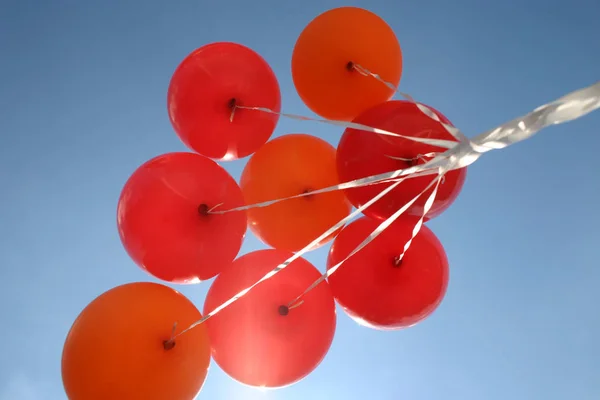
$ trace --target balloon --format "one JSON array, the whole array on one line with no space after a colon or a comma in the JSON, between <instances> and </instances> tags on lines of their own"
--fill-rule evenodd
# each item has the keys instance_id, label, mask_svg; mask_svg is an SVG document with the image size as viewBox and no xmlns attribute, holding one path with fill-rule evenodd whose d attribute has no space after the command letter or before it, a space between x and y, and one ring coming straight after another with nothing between
<instances>
[{"instance_id":1,"label":"balloon","mask_svg":"<svg viewBox=\"0 0 600 400\"><path fill-rule=\"evenodd\" d=\"M379 329L397 329L409 327L427 318L440 304L446 292L449 277L448 262L444 249L432 231L423 225L400 263L397 257L402 253L405 244L410 238L418 218L402 216L370 243L346 261L327 279L336 300L353 319L363 325ZM381 223L366 217L362 217L346 226L333 242L327 261L328 270L342 261Z\"/></svg>"},{"instance_id":2,"label":"balloon","mask_svg":"<svg viewBox=\"0 0 600 400\"><path fill-rule=\"evenodd\" d=\"M212 278L219 273L223 266L231 262L238 254L248 226L244 210L222 214L209 214L208 211L217 206L221 210L243 206L243 196L235 180L220 166L208 158L193 153L177 152L155 157L138 168L131 176L123 188L118 205L118 228L123 245L133 260L142 268L157 278L174 283L195 283Z\"/></svg>"},{"instance_id":3,"label":"balloon","mask_svg":"<svg viewBox=\"0 0 600 400\"><path fill-rule=\"evenodd\" d=\"M380 75L382 79L398 87L402 70L402 52L394 32L380 17L369 11L354 7L340 7L322 13L309 23L299 36L294 48L292 58L292 75L295 87L302 100L313 112L327 119L344 120L351 120L365 110L377 104L390 99L394 91L372 77L365 76L353 69L352 65L360 66L373 73Z\"/></svg>"},{"instance_id":4,"label":"balloon","mask_svg":"<svg viewBox=\"0 0 600 400\"><path fill-rule=\"evenodd\" d=\"M287 197L339 184L335 163L335 148L328 143L316 137L305 134L291 134L276 138L266 144L252 156L246 165L241 176L240 185L247 204L253 204ZM251 231L260 239L271 247L291 251L298 251L306 246L350 213L351 207L342 192L336 191L312 195L279 202L265 207L259 207L248 210L248 219ZM315 248L331 240L335 235L331 235L319 243Z\"/></svg>"},{"instance_id":5,"label":"balloon","mask_svg":"<svg viewBox=\"0 0 600 400\"><path fill-rule=\"evenodd\" d=\"M231 160L245 157L253 153L271 137L278 120L278 115L237 108L231 120L234 106L266 107L276 112L280 111L281 104L280 91L276 77L268 64L262 57L252 50L239 44L219 42L206 45L195 50L184 59L173 74L168 91L168 109L171 122L179 138L192 150L210 158L222 160Z\"/></svg>"},{"instance_id":6,"label":"balloon","mask_svg":"<svg viewBox=\"0 0 600 400\"><path fill-rule=\"evenodd\" d=\"M332 343L336 325L335 303L327 283L322 282L302 298L303 302L296 308L285 307L298 296L322 274L304 258L299 258L276 275L256 286L244 296L211 318L207 322L214 360L232 378L247 385L274 388L293 384L306 376L316 368L324 358ZM242 290L253 284L274 268L288 259L293 254L282 250L269 249L252 252L237 259L217 277L210 288L206 297L204 309L207 314Z\"/></svg>"},{"instance_id":7,"label":"balloon","mask_svg":"<svg viewBox=\"0 0 600 400\"><path fill-rule=\"evenodd\" d=\"M392 158L414 159L413 163L423 163L425 159L416 156L436 152L444 152L445 149L401 138L389 136L353 129L346 129L338 145L337 152L337 171L342 182L351 181L356 179L409 167L412 163ZM356 118L354 122L413 137L457 140L438 123L421 112L414 103L406 101L388 101L368 110ZM437 175L432 175L407 179L371 206L364 210L364 214L372 218L386 219L425 189ZM465 167L446 173L440 185L433 205L427 215L428 220L444 212L455 200L463 187L467 171ZM348 199L356 208L365 204L392 183L383 183L348 189L345 191ZM425 203L434 188L432 187L407 210L408 215L422 216ZM452 125L442 114L434 110L444 123Z\"/></svg>"},{"instance_id":8,"label":"balloon","mask_svg":"<svg viewBox=\"0 0 600 400\"><path fill-rule=\"evenodd\" d=\"M202 387L208 371L210 360L210 348L206 327L199 326L175 339L174 346L164 345L171 337L175 321L183 328L203 317L196 307L186 298L175 290L157 283L137 282L119 286L102 294L90 303L76 319L67 336L62 355L62 378L67 397L71 400L104 400L108 399L149 400L193 400Z\"/></svg>"}]
</instances>

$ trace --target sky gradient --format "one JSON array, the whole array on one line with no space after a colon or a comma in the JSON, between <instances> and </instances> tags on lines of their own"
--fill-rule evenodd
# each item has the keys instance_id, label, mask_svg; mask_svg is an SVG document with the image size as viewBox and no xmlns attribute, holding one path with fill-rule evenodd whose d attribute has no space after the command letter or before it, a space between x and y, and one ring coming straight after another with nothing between
<instances>
[{"instance_id":1,"label":"sky gradient","mask_svg":"<svg viewBox=\"0 0 600 400\"><path fill-rule=\"evenodd\" d=\"M290 62L295 40L306 24L321 12L341 5L359 5L381 15L396 32L403 50L404 68L400 89L440 111L470 137L600 79L600 2L593 0L515 0L486 2L471 0L413 2L392 0L212 2L206 1L54 1L4 0L0 5L0 305L2 352L0 359L0 400L65 400L60 373L60 360L64 338L77 314L100 293L125 282L154 280L131 262L119 240L116 224L116 205L123 183L142 162L165 152L187 150L171 129L166 108L166 92L171 74L182 59L195 48L214 41L235 41L252 48L265 58L277 75L282 93L282 111L310 116L291 83ZM199 399L320 399L501 400L507 399L584 400L600 399L600 268L600 213L598 209L600 186L598 160L600 112L570 123L546 129L531 140L486 155L470 167L464 188L454 206L428 224L444 245L450 262L450 284L445 300L431 318L413 328L398 332L381 332L360 327L339 310L335 342L323 363L304 381L282 390L263 392L238 385L213 364ZM273 137L288 133L311 133L336 144L343 130L331 126L281 119ZM209 283L178 288L201 309ZM307 259L323 270L327 247L307 255ZM246 159L222 164L238 180ZM241 253L264 247L249 234Z\"/></svg>"}]
</instances>

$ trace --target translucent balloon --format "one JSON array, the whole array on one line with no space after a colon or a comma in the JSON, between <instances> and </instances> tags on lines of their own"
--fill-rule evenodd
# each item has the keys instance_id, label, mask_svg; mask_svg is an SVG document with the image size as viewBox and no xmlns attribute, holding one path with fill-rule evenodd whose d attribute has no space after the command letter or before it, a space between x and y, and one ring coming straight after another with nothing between
<instances>
[{"instance_id":1,"label":"translucent balloon","mask_svg":"<svg viewBox=\"0 0 600 400\"><path fill-rule=\"evenodd\" d=\"M299 258L277 274L255 287L243 297L226 308L207 321L214 359L221 368L234 379L248 385L260 387L280 387L292 384L305 377L317 367L326 355L333 340L336 324L335 303L328 285L324 282L304 296L300 305L291 309L286 306L299 295L322 274L305 259ZM239 258L216 278L207 295L204 308L206 314L245 288L253 284L274 268L293 255L289 252L271 249L252 252Z\"/></svg>"},{"instance_id":2,"label":"translucent balloon","mask_svg":"<svg viewBox=\"0 0 600 400\"><path fill-rule=\"evenodd\" d=\"M171 80L168 93L168 109L171 122L180 139L191 149L207 157L220 160L231 160L245 157L253 153L271 137L278 120L278 115L240 109L233 109L237 106L266 107L276 112L280 111L281 104L280 91L276 77L268 64L261 56L251 49L236 43L220 42L200 47L185 58L177 68Z\"/></svg>"},{"instance_id":3,"label":"translucent balloon","mask_svg":"<svg viewBox=\"0 0 600 400\"><path fill-rule=\"evenodd\" d=\"M327 279L336 300L350 316L363 325L379 329L397 329L409 327L428 317L440 304L446 292L449 276L448 261L442 245L430 229L423 225L400 263L399 258L406 243L410 238L418 218L402 216L370 243L350 258L334 273ZM335 239L331 248L327 262L328 270L345 259L381 222L363 217L346 226Z\"/></svg>"},{"instance_id":4,"label":"translucent balloon","mask_svg":"<svg viewBox=\"0 0 600 400\"><path fill-rule=\"evenodd\" d=\"M251 204L288 197L339 184L335 161L335 148L323 140L307 134L289 134L274 139L266 144L251 157L243 171L240 184L246 203ZM342 192L334 191L282 201L265 207L259 207L248 210L248 219L252 232L271 247L291 251L297 251L305 247L350 213L351 207ZM335 233L321 241L317 247L331 240Z\"/></svg>"},{"instance_id":5,"label":"translucent balloon","mask_svg":"<svg viewBox=\"0 0 600 400\"><path fill-rule=\"evenodd\" d=\"M165 154L154 158L140 166L129 178L122 191L118 205L118 228L123 245L134 261L142 268L157 278L174 283L195 283L212 278L236 257L241 247L247 227L246 212L238 211L221 214L209 214L210 210L217 206L224 210L244 205L242 193L234 179L219 165L206 157L192 153L179 152Z\"/></svg>"},{"instance_id":6,"label":"translucent balloon","mask_svg":"<svg viewBox=\"0 0 600 400\"><path fill-rule=\"evenodd\" d=\"M337 169L340 179L344 182L406 168L432 158L431 153L443 153L446 149L406 139L354 129L346 129L337 147ZM355 122L411 137L450 140L457 140L439 123L422 113L413 102L405 101L389 101L378 105L366 111L356 118ZM379 219L386 219L424 190L437 175L432 175L407 179L372 205L363 211L365 215ZM434 218L449 208L459 195L466 178L467 167L447 172L440 184L432 207L427 214L427 219ZM362 206L393 183L389 182L353 188L345 190L348 200L356 207ZM423 213L425 203L433 190L432 186L407 210L407 214L420 217ZM451 125L450 121L440 113L434 110L444 123Z\"/></svg>"},{"instance_id":7,"label":"translucent balloon","mask_svg":"<svg viewBox=\"0 0 600 400\"><path fill-rule=\"evenodd\" d=\"M366 109L391 98L394 91L372 77L363 76L353 66L359 66L379 75L386 81L398 86L402 71L402 52L395 34L385 21L375 14L367 10L355 7L341 7L324 12L309 23L299 36L294 48L292 58L292 76L297 92L306 105L317 114L328 119L351 120Z\"/></svg>"},{"instance_id":8,"label":"translucent balloon","mask_svg":"<svg viewBox=\"0 0 600 400\"><path fill-rule=\"evenodd\" d=\"M71 400L105 400L109 399L148 400L193 400L203 386L210 362L210 347L205 326L199 326L176 339L174 347L164 345L171 338L174 322L184 327L203 317L190 301L175 290L160 284L143 282L122 285L105 292L90 303L76 319L65 341L62 359L62 377L67 397Z\"/></svg>"}]
</instances>

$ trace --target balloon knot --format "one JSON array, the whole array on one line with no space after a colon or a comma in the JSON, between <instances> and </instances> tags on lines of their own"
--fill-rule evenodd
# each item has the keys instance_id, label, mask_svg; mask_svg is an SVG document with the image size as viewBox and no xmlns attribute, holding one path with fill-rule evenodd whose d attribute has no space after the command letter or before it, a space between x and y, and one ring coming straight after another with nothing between
<instances>
[{"instance_id":1,"label":"balloon knot","mask_svg":"<svg viewBox=\"0 0 600 400\"><path fill-rule=\"evenodd\" d=\"M166 351L170 350L174 348L176 344L175 340L171 339L163 341L163 346Z\"/></svg>"},{"instance_id":2,"label":"balloon knot","mask_svg":"<svg viewBox=\"0 0 600 400\"><path fill-rule=\"evenodd\" d=\"M289 307L285 305L280 305L278 311L281 316L287 316L289 313Z\"/></svg>"},{"instance_id":3,"label":"balloon knot","mask_svg":"<svg viewBox=\"0 0 600 400\"><path fill-rule=\"evenodd\" d=\"M346 65L346 69L349 71L353 71L355 67L355 64L351 61L349 61Z\"/></svg>"},{"instance_id":4,"label":"balloon knot","mask_svg":"<svg viewBox=\"0 0 600 400\"><path fill-rule=\"evenodd\" d=\"M209 214L209 209L208 205L204 204L200 204L200 206L198 206L198 210L199 214L205 216Z\"/></svg>"},{"instance_id":5,"label":"balloon knot","mask_svg":"<svg viewBox=\"0 0 600 400\"><path fill-rule=\"evenodd\" d=\"M393 259L393 266L396 267L400 267L402 265L403 261L403 259L399 256L395 256Z\"/></svg>"},{"instance_id":6,"label":"balloon knot","mask_svg":"<svg viewBox=\"0 0 600 400\"><path fill-rule=\"evenodd\" d=\"M301 192L303 193L301 194L305 195L304 198L309 199L313 197L313 194L310 193L314 190L311 188L307 188Z\"/></svg>"},{"instance_id":7,"label":"balloon knot","mask_svg":"<svg viewBox=\"0 0 600 400\"><path fill-rule=\"evenodd\" d=\"M231 111L230 116L230 122L232 122L237 108L237 102L236 98L231 98L228 103L228 107Z\"/></svg>"}]
</instances>

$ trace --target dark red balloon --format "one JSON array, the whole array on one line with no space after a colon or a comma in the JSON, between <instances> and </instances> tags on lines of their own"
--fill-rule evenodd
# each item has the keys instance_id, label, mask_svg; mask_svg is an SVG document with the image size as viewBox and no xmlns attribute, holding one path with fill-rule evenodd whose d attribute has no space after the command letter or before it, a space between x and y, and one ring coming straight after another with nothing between
<instances>
[{"instance_id":1,"label":"dark red balloon","mask_svg":"<svg viewBox=\"0 0 600 400\"><path fill-rule=\"evenodd\" d=\"M233 106L266 107L276 112L280 111L281 104L280 91L276 77L267 62L253 50L236 43L218 42L200 47L187 56L177 68L172 77L168 91L168 110L171 122L178 136L189 148L202 155L218 160L231 160L245 157L253 153L270 138L278 121L278 115L252 110L236 109L232 121L231 116Z\"/></svg>"},{"instance_id":2,"label":"dark red balloon","mask_svg":"<svg viewBox=\"0 0 600 400\"><path fill-rule=\"evenodd\" d=\"M244 206L242 193L234 179L215 162L201 155L182 152L161 155L146 162L133 173L123 188L118 205L118 228L123 245L133 260L142 268L157 278L174 283L194 283L214 277L237 256L246 232L247 218L244 210L222 214L207 214L209 210L218 205L221 210Z\"/></svg>"},{"instance_id":3,"label":"dark red balloon","mask_svg":"<svg viewBox=\"0 0 600 400\"><path fill-rule=\"evenodd\" d=\"M410 238L414 227L419 219L412 217L401 217L366 246L346 261L327 279L336 300L352 318L361 324L378 329L399 329L409 327L427 318L438 307L446 293L449 276L448 260L441 244L432 231L423 225L400 263L397 258L402 252L405 244ZM346 226L333 242L327 261L328 270L342 261L381 223L365 216Z\"/></svg>"},{"instance_id":4,"label":"dark red balloon","mask_svg":"<svg viewBox=\"0 0 600 400\"><path fill-rule=\"evenodd\" d=\"M277 274L256 286L243 297L223 310L207 321L214 361L232 378L247 385L259 387L280 387L292 384L304 378L318 366L328 351L333 340L336 324L335 303L327 282L322 282L305 296L301 305L291 309L280 309L298 296L322 274L305 259L299 258ZM242 290L252 285L271 270L293 255L289 251L269 250L256 251L240 257L224 270L214 281L207 295L204 310L208 313Z\"/></svg>"},{"instance_id":5,"label":"dark red balloon","mask_svg":"<svg viewBox=\"0 0 600 400\"><path fill-rule=\"evenodd\" d=\"M396 170L410 167L412 163L391 158L415 159L414 162L423 163L424 159L417 159L417 156L435 152L443 153L446 149L401 138L389 136L353 129L346 129L338 145L337 152L337 167L340 180L345 182ZM354 122L408 136L457 141L442 125L422 113L413 102L395 100L383 103L368 110L355 119ZM401 183L394 189L364 211L365 215L379 219L386 219L426 188L436 175L430 175L417 178L410 178ZM463 186L467 174L466 167L448 172L439 187L435 200L425 219L430 219L441 214L455 201ZM356 207L360 207L393 183L384 183L348 189L345 192L349 201ZM406 211L406 215L422 216L424 204L434 188L432 187L424 194ZM451 125L450 121L435 109L434 111L444 123Z\"/></svg>"}]
</instances>

